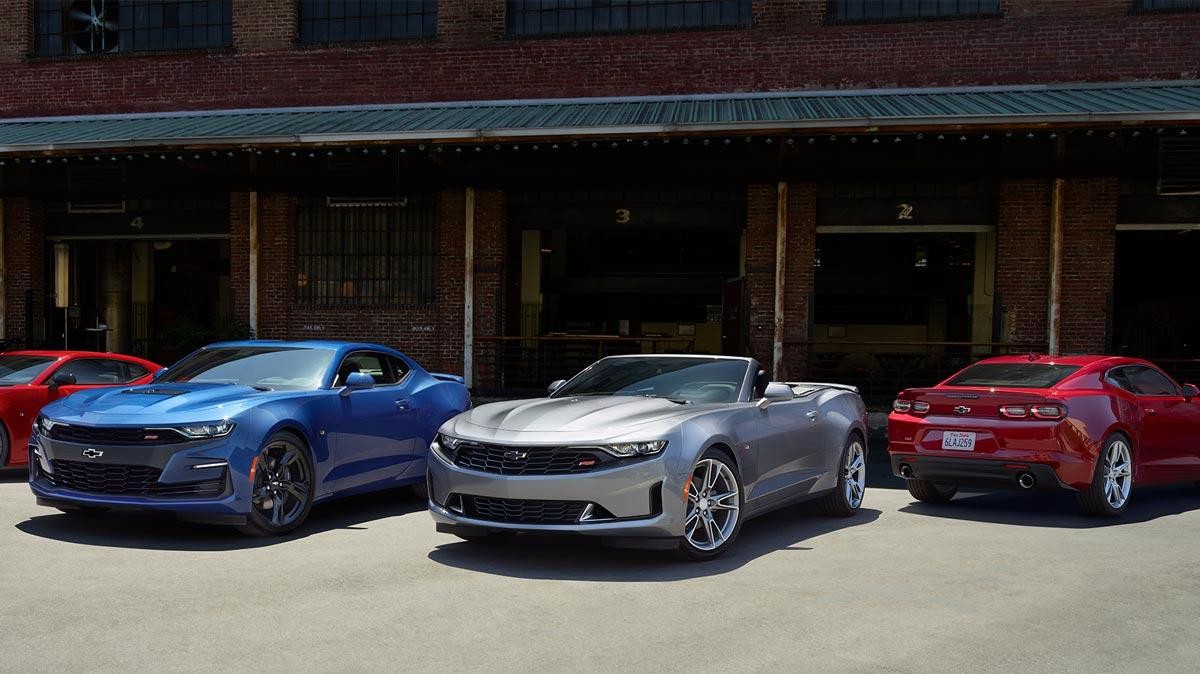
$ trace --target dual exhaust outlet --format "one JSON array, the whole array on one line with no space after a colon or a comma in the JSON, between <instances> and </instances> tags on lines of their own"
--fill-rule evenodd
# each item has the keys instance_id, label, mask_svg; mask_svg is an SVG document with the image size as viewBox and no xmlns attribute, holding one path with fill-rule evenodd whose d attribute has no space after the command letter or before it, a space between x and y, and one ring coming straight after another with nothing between
<instances>
[{"instance_id":1,"label":"dual exhaust outlet","mask_svg":"<svg viewBox=\"0 0 1200 674\"><path fill-rule=\"evenodd\" d=\"M1036 484L1036 480L1032 474L1028 472L1022 472L1017 475L1016 481L1019 487L1025 490L1032 489ZM910 465L906 464L902 464L899 469L901 477L906 479L910 479L914 477L914 473Z\"/></svg>"}]
</instances>

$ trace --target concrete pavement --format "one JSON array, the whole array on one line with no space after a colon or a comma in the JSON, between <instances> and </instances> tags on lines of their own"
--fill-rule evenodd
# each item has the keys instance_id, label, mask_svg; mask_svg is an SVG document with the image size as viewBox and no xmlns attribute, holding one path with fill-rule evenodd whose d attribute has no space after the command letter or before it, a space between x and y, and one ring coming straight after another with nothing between
<instances>
[{"instance_id":1,"label":"concrete pavement","mask_svg":"<svg viewBox=\"0 0 1200 674\"><path fill-rule=\"evenodd\" d=\"M747 523L734 551L716 562L689 565L651 553L605 549L587 541L523 536L497 545L469 544L436 532L420 504L397 492L350 499L317 508L299 534L280 540L248 539L230 531L137 514L78 519L36 506L19 474L0 481L0 671L629 671L1100 671L1191 670L1200 662L1200 491L1190 485L1141 491L1124 521L1108 522L1079 517L1070 495L1004 494L962 496L949 506L914 505L903 489L870 488L862 513L848 520L827 519L801 505Z\"/></svg>"}]
</instances>

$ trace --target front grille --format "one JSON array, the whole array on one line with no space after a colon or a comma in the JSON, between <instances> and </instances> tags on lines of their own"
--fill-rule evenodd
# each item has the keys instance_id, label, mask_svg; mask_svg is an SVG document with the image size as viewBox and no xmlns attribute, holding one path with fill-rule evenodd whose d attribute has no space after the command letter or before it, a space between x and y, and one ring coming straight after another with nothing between
<instances>
[{"instance_id":1,"label":"front grille","mask_svg":"<svg viewBox=\"0 0 1200 674\"><path fill-rule=\"evenodd\" d=\"M478 519L509 523L540 524L576 524L588 503L579 501L549 501L493 498L478 496L463 496L462 500L466 516Z\"/></svg>"},{"instance_id":2,"label":"front grille","mask_svg":"<svg viewBox=\"0 0 1200 674\"><path fill-rule=\"evenodd\" d=\"M161 469L148 466L92 463L67 460L55 460L51 462L54 474L39 471L42 476L54 486L92 494L130 496L144 496L172 498L219 496L225 489L225 477L223 472L220 478L188 483L160 483Z\"/></svg>"},{"instance_id":3,"label":"front grille","mask_svg":"<svg viewBox=\"0 0 1200 674\"><path fill-rule=\"evenodd\" d=\"M184 442L189 439L172 429L158 429L119 427L100 427L57 424L51 428L48 434L51 439L83 444L123 446L121 445L158 445Z\"/></svg>"},{"instance_id":4,"label":"front grille","mask_svg":"<svg viewBox=\"0 0 1200 674\"><path fill-rule=\"evenodd\" d=\"M507 475L548 475L582 473L592 471L604 464L608 456L601 451L545 447L534 448L472 443L464 442L459 445L454 462L459 467L491 473Z\"/></svg>"}]
</instances>

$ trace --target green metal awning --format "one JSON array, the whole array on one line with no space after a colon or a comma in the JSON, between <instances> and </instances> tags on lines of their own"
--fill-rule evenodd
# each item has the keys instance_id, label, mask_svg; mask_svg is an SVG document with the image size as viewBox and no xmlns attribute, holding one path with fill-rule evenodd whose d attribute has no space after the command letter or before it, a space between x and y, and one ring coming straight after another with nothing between
<instances>
[{"instance_id":1,"label":"green metal awning","mask_svg":"<svg viewBox=\"0 0 1200 674\"><path fill-rule=\"evenodd\" d=\"M310 108L286 108L31 118L0 120L0 154L80 149L121 149L135 147L211 146L385 142L466 142L505 139L571 138L675 134L760 133L847 130L897 130L922 128L1147 123L1200 123L1200 80L1068 85L1041 85L738 94L431 103Z\"/></svg>"}]
</instances>

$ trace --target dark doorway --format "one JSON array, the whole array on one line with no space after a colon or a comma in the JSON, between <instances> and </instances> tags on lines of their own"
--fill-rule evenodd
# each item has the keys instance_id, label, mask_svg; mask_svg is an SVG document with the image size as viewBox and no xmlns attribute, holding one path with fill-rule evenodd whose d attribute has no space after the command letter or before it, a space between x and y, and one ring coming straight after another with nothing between
<instances>
[{"instance_id":1,"label":"dark doorway","mask_svg":"<svg viewBox=\"0 0 1200 674\"><path fill-rule=\"evenodd\" d=\"M1117 353L1151 359L1181 378L1194 380L1200 372L1200 367L1192 360L1200 358L1200 316L1196 309L1200 302L1200 289L1194 280L1196 263L1200 256L1200 231L1180 230L1176 231L1119 231L1116 237L1113 304L1113 350Z\"/></svg>"}]
</instances>

